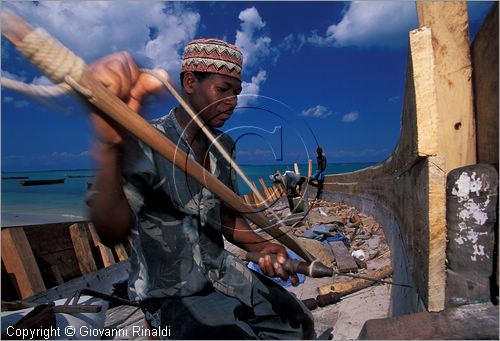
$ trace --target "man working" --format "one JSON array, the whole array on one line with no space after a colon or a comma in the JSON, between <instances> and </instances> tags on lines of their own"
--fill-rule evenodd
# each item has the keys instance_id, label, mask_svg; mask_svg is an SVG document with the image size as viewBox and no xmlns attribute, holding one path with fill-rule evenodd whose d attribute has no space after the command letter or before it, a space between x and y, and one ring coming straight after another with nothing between
<instances>
[{"instance_id":1,"label":"man working","mask_svg":"<svg viewBox=\"0 0 500 341\"><path fill-rule=\"evenodd\" d=\"M102 169L94 184L94 193L89 199L91 217L102 239L111 244L132 235L131 269L129 279L129 297L139 302L152 328L164 328L168 325L173 339L217 339L280 338L285 339L312 338L314 334L312 315L302 303L272 281L251 271L235 257L223 249L223 237L246 250L268 254L259 260L259 266L269 276L279 276L287 280L288 275L281 266L287 258L285 247L270 242L255 233L241 216L223 203L209 191L135 138L126 134L98 113L90 114L96 131L95 156ZM181 71L182 95L229 153L235 154L233 139L218 130L230 117L237 104L237 96L241 90L242 54L236 47L223 41L212 39L197 39L188 44L184 52ZM194 159L228 186L237 191L236 176L229 164L212 145L182 107L176 107L169 114L151 123L190 157ZM161 83L147 74L140 74L136 65L128 54L118 53L103 58L92 65L95 77L126 102L134 111L139 112L143 97L159 89ZM271 254L277 255L278 262L272 262Z\"/></svg>"},{"instance_id":2,"label":"man working","mask_svg":"<svg viewBox=\"0 0 500 341\"><path fill-rule=\"evenodd\" d=\"M303 208L299 207L294 203L294 199L300 199L303 184L306 180L306 178L295 173L291 171L286 171L284 175L284 179L285 187L287 192L287 196L289 207L291 213L302 212Z\"/></svg>"},{"instance_id":3,"label":"man working","mask_svg":"<svg viewBox=\"0 0 500 341\"><path fill-rule=\"evenodd\" d=\"M318 191L317 189L316 199L320 199L323 190L323 186L326 168L327 163L327 159L323 154L323 149L319 146L318 146L316 152L317 150L317 170L315 174L311 176L309 180L309 184L311 184L315 181L317 181Z\"/></svg>"}]
</instances>

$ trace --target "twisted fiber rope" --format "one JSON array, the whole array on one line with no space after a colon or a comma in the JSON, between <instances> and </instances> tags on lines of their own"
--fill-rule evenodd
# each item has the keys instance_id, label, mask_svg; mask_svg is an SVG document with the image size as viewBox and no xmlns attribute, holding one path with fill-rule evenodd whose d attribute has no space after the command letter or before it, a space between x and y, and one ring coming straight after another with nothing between
<instances>
[{"instance_id":1,"label":"twisted fiber rope","mask_svg":"<svg viewBox=\"0 0 500 341\"><path fill-rule=\"evenodd\" d=\"M56 86L39 86L25 83L10 79L2 78L2 85L14 90L41 97L58 96L69 92L73 88L82 93L88 95L88 90L79 86L77 82L81 79L85 65L85 62L61 44L42 29L38 28L29 33L17 47L19 51L42 71L46 76L57 84Z\"/></svg>"}]
</instances>

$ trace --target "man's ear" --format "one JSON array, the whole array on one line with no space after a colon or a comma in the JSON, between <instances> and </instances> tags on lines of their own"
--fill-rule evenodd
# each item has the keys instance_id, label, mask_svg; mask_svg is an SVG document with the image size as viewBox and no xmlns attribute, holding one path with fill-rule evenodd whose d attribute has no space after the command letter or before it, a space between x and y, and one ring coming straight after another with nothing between
<instances>
[{"instance_id":1,"label":"man's ear","mask_svg":"<svg viewBox=\"0 0 500 341\"><path fill-rule=\"evenodd\" d=\"M198 81L197 79L192 72L186 72L184 75L183 82L182 86L185 93L190 95L191 94L193 93L195 86Z\"/></svg>"}]
</instances>

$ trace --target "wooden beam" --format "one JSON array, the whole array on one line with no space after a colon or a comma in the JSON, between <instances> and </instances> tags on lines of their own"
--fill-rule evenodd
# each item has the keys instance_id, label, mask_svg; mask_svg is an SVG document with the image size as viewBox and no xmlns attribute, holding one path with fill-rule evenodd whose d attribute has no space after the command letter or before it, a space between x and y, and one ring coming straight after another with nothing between
<instances>
[{"instance_id":1,"label":"wooden beam","mask_svg":"<svg viewBox=\"0 0 500 341\"><path fill-rule=\"evenodd\" d=\"M90 221L87 225L89 231L91 236L92 245L98 249L101 256L102 262L104 267L112 266L115 262L112 250L103 244L102 244L93 224Z\"/></svg>"},{"instance_id":2,"label":"wooden beam","mask_svg":"<svg viewBox=\"0 0 500 341\"><path fill-rule=\"evenodd\" d=\"M312 175L312 160L308 160L308 177L309 179Z\"/></svg>"},{"instance_id":3,"label":"wooden beam","mask_svg":"<svg viewBox=\"0 0 500 341\"><path fill-rule=\"evenodd\" d=\"M84 223L75 223L69 227L71 237L74 247L81 273L84 274L97 271L97 267L94 260L92 251L90 245L89 239Z\"/></svg>"},{"instance_id":4,"label":"wooden beam","mask_svg":"<svg viewBox=\"0 0 500 341\"><path fill-rule=\"evenodd\" d=\"M23 228L18 227L14 228L2 229L1 234L2 245L1 250L1 256L7 272L12 278L17 291L21 298L25 298L46 290L42 277L31 248Z\"/></svg>"},{"instance_id":5,"label":"wooden beam","mask_svg":"<svg viewBox=\"0 0 500 341\"><path fill-rule=\"evenodd\" d=\"M476 136L473 106L472 71L469 36L469 29L467 11L467 2L463 1L416 1L419 27L427 27L431 29L433 50L435 87L437 101L439 129L438 140L438 153L443 157L445 170L449 171L459 167L476 163Z\"/></svg>"},{"instance_id":6,"label":"wooden beam","mask_svg":"<svg viewBox=\"0 0 500 341\"><path fill-rule=\"evenodd\" d=\"M499 7L498 2L495 2L475 37L471 50L472 56L473 80L474 93L477 145L477 163L488 163L494 165L498 169L499 143L499 42Z\"/></svg>"},{"instance_id":7,"label":"wooden beam","mask_svg":"<svg viewBox=\"0 0 500 341\"><path fill-rule=\"evenodd\" d=\"M470 339L477 339L481 340L492 339L498 339L499 331L499 307L489 303L485 304L467 305L457 308L451 308L439 313L434 313L422 312L383 319L375 319L366 321L357 339L365 340L372 339L377 340L398 339L396 340L421 339L427 340L438 339L465 340Z\"/></svg>"}]
</instances>

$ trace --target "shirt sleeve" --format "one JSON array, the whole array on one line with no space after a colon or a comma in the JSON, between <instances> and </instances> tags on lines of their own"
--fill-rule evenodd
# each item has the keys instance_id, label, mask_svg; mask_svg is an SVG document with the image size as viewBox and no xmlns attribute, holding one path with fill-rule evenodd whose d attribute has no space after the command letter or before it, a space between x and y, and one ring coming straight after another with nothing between
<instances>
[{"instance_id":1,"label":"shirt sleeve","mask_svg":"<svg viewBox=\"0 0 500 341\"><path fill-rule=\"evenodd\" d=\"M122 176L124 184L123 186L124 192L131 208L134 212L137 215L144 204L144 199L148 191L150 191L153 186L156 172L155 169L155 164L151 148L136 138L129 138L126 143L126 148L122 160Z\"/></svg>"},{"instance_id":2,"label":"shirt sleeve","mask_svg":"<svg viewBox=\"0 0 500 341\"><path fill-rule=\"evenodd\" d=\"M220 170L220 173L218 177L224 184L232 190L239 196L239 191L236 171L217 151L215 155L218 155L218 166ZM236 147L234 142L230 136L224 133L219 133L217 139L222 146L236 163Z\"/></svg>"}]
</instances>

